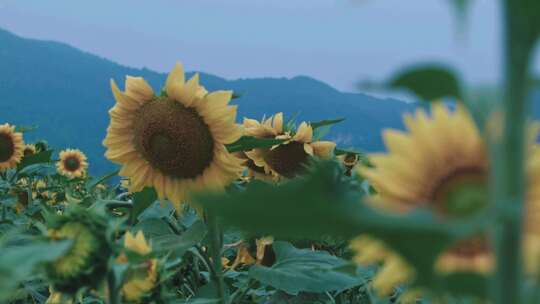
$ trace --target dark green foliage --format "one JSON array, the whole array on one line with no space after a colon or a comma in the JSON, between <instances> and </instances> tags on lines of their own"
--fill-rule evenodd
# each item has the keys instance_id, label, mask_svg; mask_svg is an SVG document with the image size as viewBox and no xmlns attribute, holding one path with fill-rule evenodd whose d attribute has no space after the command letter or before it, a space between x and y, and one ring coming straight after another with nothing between
<instances>
[{"instance_id":1,"label":"dark green foliage","mask_svg":"<svg viewBox=\"0 0 540 304\"><path fill-rule=\"evenodd\" d=\"M309 249L296 249L291 244L284 242L274 242L273 247L276 254L276 262L270 267L255 265L249 271L249 276L259 281L264 284L286 292L292 295L296 295L300 292L312 292L321 293L329 291L344 290L363 284L367 278L366 274L358 273L351 274L335 270L349 263L348 262L322 251L313 251Z\"/></svg>"},{"instance_id":2,"label":"dark green foliage","mask_svg":"<svg viewBox=\"0 0 540 304\"><path fill-rule=\"evenodd\" d=\"M142 191L138 192L133 195L133 207L131 211L130 217L130 221L133 223L143 211L147 209L151 204L155 202L157 198L157 194L154 188L145 187Z\"/></svg>"},{"instance_id":3,"label":"dark green foliage","mask_svg":"<svg viewBox=\"0 0 540 304\"><path fill-rule=\"evenodd\" d=\"M43 263L53 261L67 251L71 245L71 241L66 241L54 243L36 239L32 242L27 241L21 244L20 242L12 244L4 242L0 243L0 301L3 301L12 295L13 291L21 281L26 280L30 277L39 265ZM36 254L38 252L41 254Z\"/></svg>"}]
</instances>

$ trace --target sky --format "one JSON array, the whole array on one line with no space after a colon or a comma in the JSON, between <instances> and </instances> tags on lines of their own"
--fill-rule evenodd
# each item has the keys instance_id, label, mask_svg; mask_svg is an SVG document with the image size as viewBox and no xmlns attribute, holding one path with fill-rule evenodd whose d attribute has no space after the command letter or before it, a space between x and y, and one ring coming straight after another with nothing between
<instances>
[{"instance_id":1,"label":"sky","mask_svg":"<svg viewBox=\"0 0 540 304\"><path fill-rule=\"evenodd\" d=\"M100 0L84 1L62 0L0 0L0 27L25 37L59 41L128 66L145 67L162 72L168 72L177 60L181 60L188 70L202 71L229 79L261 77L293 77L299 75L311 76L344 91L354 91L360 81L384 81L405 66L416 63L435 62L450 65L460 72L462 78L471 84L493 83L501 79L501 27L498 0L474 0L468 18L466 29L461 31L448 0L151 0ZM540 70L539 55L534 60L535 70Z\"/></svg>"}]
</instances>

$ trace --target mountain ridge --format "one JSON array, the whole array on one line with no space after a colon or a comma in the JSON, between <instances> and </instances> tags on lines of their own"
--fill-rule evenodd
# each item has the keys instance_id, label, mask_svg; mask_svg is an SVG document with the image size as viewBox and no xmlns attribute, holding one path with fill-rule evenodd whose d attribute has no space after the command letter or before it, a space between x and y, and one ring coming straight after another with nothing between
<instances>
[{"instance_id":1,"label":"mountain ridge","mask_svg":"<svg viewBox=\"0 0 540 304\"><path fill-rule=\"evenodd\" d=\"M147 68L130 68L59 42L23 38L0 28L0 106L0 121L21 125L38 125L39 129L24 136L29 140L46 139L57 149L68 147L80 148L87 153L93 166L91 172L96 173L111 170L114 166L103 157L104 149L101 143L109 122L108 111L114 104L108 81L113 78L122 88L126 75L144 77L157 92L166 80L166 74L155 72ZM282 111L289 117L299 113L299 120L312 121L345 117L346 121L334 127L328 138L338 140L338 145L371 151L377 151L383 148L380 132L385 127L402 128L401 114L415 109L414 105L391 99L378 99L365 94L341 92L325 83L307 76L298 76L290 78L242 78L229 80L207 73L199 72L202 84L209 90L229 89L242 96L232 102L239 105L238 117L261 118Z\"/></svg>"}]
</instances>

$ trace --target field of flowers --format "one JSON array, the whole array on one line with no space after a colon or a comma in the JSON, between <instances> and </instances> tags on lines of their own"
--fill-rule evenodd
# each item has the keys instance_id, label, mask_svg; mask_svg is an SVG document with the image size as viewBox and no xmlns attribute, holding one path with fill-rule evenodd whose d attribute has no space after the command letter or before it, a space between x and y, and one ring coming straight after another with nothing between
<instances>
[{"instance_id":1,"label":"field of flowers","mask_svg":"<svg viewBox=\"0 0 540 304\"><path fill-rule=\"evenodd\" d=\"M46 140L32 143L25 142L26 127L0 123L0 303L221 303L539 303L540 295L540 147L537 142L540 124L528 119L529 64L535 43L540 35L540 4L535 0L508 0L504 2L505 48L505 78L501 101L480 102L465 92L457 76L448 68L430 65L413 67L398 74L387 86L408 89L427 102L414 113L403 115L406 131L388 130L382 133L387 152L368 155L343 148L323 138L331 126L343 120L300 121L283 113L271 113L263 119L237 118L237 108L229 102L238 97L231 91L207 91L197 74L186 80L181 62L176 64L158 93L142 78L128 75L122 89L112 80L111 87L116 104L109 110L110 122L104 142L106 157L120 169L100 177L90 176L84 150L48 146Z\"/></svg>"}]
</instances>

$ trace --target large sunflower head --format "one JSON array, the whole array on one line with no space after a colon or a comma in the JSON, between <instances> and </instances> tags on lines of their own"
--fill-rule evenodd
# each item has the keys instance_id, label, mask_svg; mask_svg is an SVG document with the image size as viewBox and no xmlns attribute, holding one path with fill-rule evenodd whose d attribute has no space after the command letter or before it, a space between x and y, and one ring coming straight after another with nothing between
<instances>
[{"instance_id":1,"label":"large sunflower head","mask_svg":"<svg viewBox=\"0 0 540 304\"><path fill-rule=\"evenodd\" d=\"M368 179L378 192L372 200L373 205L394 212L407 212L419 207L431 208L442 220L450 220L477 215L491 203L488 188L489 164L484 142L470 114L460 105L455 111L450 111L442 104L434 104L431 117L422 110L418 110L415 116L405 115L405 122L408 132L389 130L382 135L389 153L371 155L370 160L373 167L361 167L358 172ZM435 268L443 273L456 272L470 272L485 273L494 269L494 253L486 235L480 234L454 244L441 255L436 262ZM540 201L539 181L540 175L540 155L536 152L537 148L531 148L527 168L529 184L526 207L529 211L525 214L525 247L535 249L539 254L540 218L536 219ZM412 279L412 272L382 271L378 274L379 281L388 282L402 282ZM363 242L361 247L357 241L355 247L361 256L374 251L375 245ZM538 254L532 259L532 250L525 250L527 265L538 264ZM404 268L404 262L398 259L391 259L393 268ZM384 261L387 256L378 254L379 261ZM393 280L391 276L400 276ZM404 272L410 275L403 276Z\"/></svg>"},{"instance_id":2,"label":"large sunflower head","mask_svg":"<svg viewBox=\"0 0 540 304\"><path fill-rule=\"evenodd\" d=\"M270 148L259 148L245 152L255 166L263 168L266 173L270 173L277 180L284 178L292 178L303 173L311 157L316 157L325 159L331 157L336 144L329 141L313 141L313 129L308 123L302 122L295 132L287 131L284 130L282 112L260 122L250 119L244 119L245 134L259 138L271 138L285 140L282 144L277 145Z\"/></svg>"},{"instance_id":3,"label":"large sunflower head","mask_svg":"<svg viewBox=\"0 0 540 304\"><path fill-rule=\"evenodd\" d=\"M48 264L47 269L48 278L53 284L55 290L63 293L72 294L76 292L81 286L94 287L98 286L102 280L106 270L108 259L112 251L110 246L107 241L106 231L107 231L105 220L99 216L85 209L73 208L66 211L65 215L58 217L52 224L49 234L49 238L53 241L57 241L68 240L72 241L71 246L65 254Z\"/></svg>"},{"instance_id":4,"label":"large sunflower head","mask_svg":"<svg viewBox=\"0 0 540 304\"><path fill-rule=\"evenodd\" d=\"M58 172L62 175L66 176L70 178L79 178L84 177L88 166L87 158L84 153L79 150L75 149L68 149L60 152L60 159L56 164Z\"/></svg>"},{"instance_id":5,"label":"large sunflower head","mask_svg":"<svg viewBox=\"0 0 540 304\"><path fill-rule=\"evenodd\" d=\"M208 93L199 83L198 73L186 82L182 65L178 63L169 75L165 87L165 93L157 97L144 79L135 77L126 77L125 93L120 91L113 80L111 84L116 104L110 111L111 122L104 143L107 149L105 156L113 161L122 165L120 175L130 178L130 192L136 192L147 186L153 186L161 199L169 198L180 211L179 205L186 200L191 192L205 189L220 190L238 177L242 170L242 161L227 152L225 145L237 141L242 135L242 128L235 123L237 107L229 105L232 95L231 91L220 91Z\"/></svg>"},{"instance_id":6,"label":"large sunflower head","mask_svg":"<svg viewBox=\"0 0 540 304\"><path fill-rule=\"evenodd\" d=\"M0 171L13 168L19 163L23 156L24 146L23 138L22 133L15 131L15 127L8 124L0 125Z\"/></svg>"}]
</instances>

